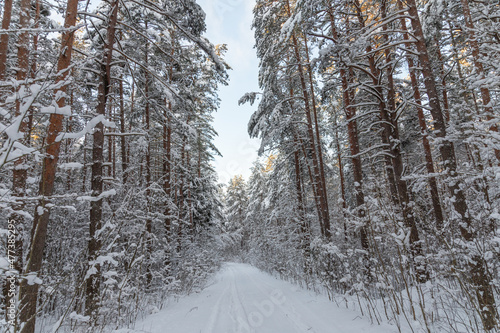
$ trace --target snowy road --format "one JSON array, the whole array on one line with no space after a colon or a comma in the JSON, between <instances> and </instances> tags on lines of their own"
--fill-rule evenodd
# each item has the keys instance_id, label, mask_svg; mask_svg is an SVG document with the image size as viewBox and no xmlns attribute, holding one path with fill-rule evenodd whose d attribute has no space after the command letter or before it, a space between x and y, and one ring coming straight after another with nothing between
<instances>
[{"instance_id":1,"label":"snowy road","mask_svg":"<svg viewBox=\"0 0 500 333\"><path fill-rule=\"evenodd\" d=\"M216 276L213 283L201 292L180 299L178 303L171 304L158 313L151 315L136 325L135 332L167 333L282 333L309 332L318 333L356 333L360 332L381 333L397 332L397 327L372 325L368 319L361 318L358 312L338 307L327 298L299 288L294 285L274 278L249 265L227 263Z\"/></svg>"}]
</instances>

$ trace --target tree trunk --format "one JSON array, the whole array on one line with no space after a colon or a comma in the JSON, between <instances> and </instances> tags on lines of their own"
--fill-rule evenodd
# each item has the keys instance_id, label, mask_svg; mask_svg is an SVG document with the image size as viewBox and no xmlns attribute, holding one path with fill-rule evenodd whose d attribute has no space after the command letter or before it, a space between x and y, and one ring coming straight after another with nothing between
<instances>
[{"instance_id":1,"label":"tree trunk","mask_svg":"<svg viewBox=\"0 0 500 333\"><path fill-rule=\"evenodd\" d=\"M70 163L70 146L71 144L69 140L65 144L65 153L64 151L66 163ZM71 190L72 169L68 169L67 172L66 188L68 192ZM72 132L72 117L70 116L67 121L66 124L67 132L70 133ZM72 106L74 102L74 96L73 91L71 91L70 96L70 105Z\"/></svg>"},{"instance_id":2,"label":"tree trunk","mask_svg":"<svg viewBox=\"0 0 500 333\"><path fill-rule=\"evenodd\" d=\"M124 186L127 182L128 178L128 174L127 167L128 169L127 156L127 147L126 138L124 134L126 133L124 98L123 83L123 76L119 83L120 107L120 130L122 135L120 144L121 144L121 155L122 177L122 181Z\"/></svg>"},{"instance_id":3,"label":"tree trunk","mask_svg":"<svg viewBox=\"0 0 500 333\"><path fill-rule=\"evenodd\" d=\"M45 205L51 201L47 199L53 194L55 176L60 149L60 141L55 141L62 129L64 116L55 114L51 114L50 116L46 142L46 156L43 161L42 175L40 183L39 194L42 198L35 209L31 240L25 270L25 275L38 275L42 265L43 254L47 233L47 228L50 216L50 208ZM21 333L34 333L35 328L36 312L39 284L29 285L26 280L22 280L20 290L20 321L25 324ZM68 30L62 34L61 41L61 53L57 64L58 73L64 73L56 80L59 82L64 82L68 74L65 70L70 66L71 60L74 36L74 31ZM68 0L64 27L67 29L74 26L76 23L78 0ZM60 93L63 96L66 91L66 85L64 85L54 92L57 97ZM61 96L57 101L58 107L65 107L65 98Z\"/></svg>"},{"instance_id":4,"label":"tree trunk","mask_svg":"<svg viewBox=\"0 0 500 333\"><path fill-rule=\"evenodd\" d=\"M368 227L366 219L365 204L364 194L362 189L363 179L362 165L361 160L357 124L355 119L356 113L355 107L352 107L349 83L350 79L348 70L342 67L340 70L341 82L342 86L344 107L348 129L348 134L353 172L354 183L357 212L359 218L362 224L360 230L360 238L362 249L368 252L370 248L368 237ZM332 37L336 40L338 40L338 35L333 14L330 10L329 13ZM369 264L367 260L366 264L368 269Z\"/></svg>"},{"instance_id":5,"label":"tree trunk","mask_svg":"<svg viewBox=\"0 0 500 333\"><path fill-rule=\"evenodd\" d=\"M35 33L33 37L33 50L34 55L32 59L32 67L31 65L32 78L35 78L36 70L37 72L38 46L39 34ZM34 20L35 24L35 29L39 29L40 25L40 15L41 7L40 0L35 0L35 16Z\"/></svg>"},{"instance_id":6,"label":"tree trunk","mask_svg":"<svg viewBox=\"0 0 500 333\"><path fill-rule=\"evenodd\" d=\"M401 153L400 144L399 131L396 112L396 95L393 76L392 56L390 47L386 47L385 52L386 64L387 68L386 72L389 88L388 93L387 110L383 114L383 121L388 123L388 141L390 145L389 149L392 159L392 164L397 190L399 204L403 213L403 217L406 227L410 229L410 236L409 240L410 246L410 252L414 260L416 279L419 283L427 282L429 275L423 261L423 253L418 230L412 209L410 203L409 192L407 184L403 179L404 165ZM382 15L382 20L386 20L386 0L384 0L381 7ZM389 44L389 39L387 34L385 34L385 41ZM387 32L387 25L383 24L383 31Z\"/></svg>"},{"instance_id":7,"label":"tree trunk","mask_svg":"<svg viewBox=\"0 0 500 333\"><path fill-rule=\"evenodd\" d=\"M19 212L23 210L24 204L22 197L26 195L26 184L28 165L26 156L21 156L14 161L12 185L12 195L20 200L12 207L14 212L10 214L9 221L15 226L16 232L15 248L13 253L15 258L14 267L18 274L21 273L23 265L23 245L22 240L24 225L24 218ZM27 32L20 32L17 43L18 47L17 58L17 72L16 79L20 85L18 92L20 96L16 100L15 117L23 117L19 130L24 136L24 144L29 145L30 138L29 135L29 124L25 114L21 113L22 100L25 96L28 90L25 82L28 77L29 67L29 36ZM23 29L28 29L30 25L30 0L21 0L20 5L19 26ZM5 295L5 305L10 304L11 299L7 292ZM16 288L19 284L18 275L16 277ZM10 21L10 13L5 13L4 18L7 16ZM8 39L5 45L7 48ZM8 284L5 284L6 289Z\"/></svg>"},{"instance_id":8,"label":"tree trunk","mask_svg":"<svg viewBox=\"0 0 500 333\"><path fill-rule=\"evenodd\" d=\"M319 198L318 191L310 165L307 160L311 159L307 153L307 149L306 145L302 139L298 134L294 132L294 139L297 140L298 147L300 147L304 157L307 168L310 181L312 186L313 196L316 208L319 215L322 210L321 205ZM291 78L289 80L290 89L289 91L290 103L289 101L292 112L295 108L293 100L295 93L294 94L293 84ZM287 58L288 62L290 60Z\"/></svg>"},{"instance_id":9,"label":"tree trunk","mask_svg":"<svg viewBox=\"0 0 500 333\"><path fill-rule=\"evenodd\" d=\"M5 33L0 35L0 81L3 81L5 79L6 71L6 66L8 50L9 38L9 34ZM8 30L10 26L12 11L13 0L4 0L3 16L2 21L2 30Z\"/></svg>"},{"instance_id":10,"label":"tree trunk","mask_svg":"<svg viewBox=\"0 0 500 333\"><path fill-rule=\"evenodd\" d=\"M431 175L435 174L434 165L430 144L428 138L428 132L427 125L421 102L421 96L418 84L417 75L414 62L412 56L409 52L406 52L406 58L408 65L415 103L417 104L417 111L422 137L422 143L424 150L424 154L426 162L426 169L428 174ZM431 199L435 216L437 229L441 231L444 221L439 195L436 178L432 176L428 178L430 190ZM404 40L409 40L409 36L407 32L406 20L402 17L400 21L403 32L404 30L403 36ZM406 49L411 51L412 45L409 41L405 45ZM403 8L401 1L398 1L399 10Z\"/></svg>"},{"instance_id":11,"label":"tree trunk","mask_svg":"<svg viewBox=\"0 0 500 333\"><path fill-rule=\"evenodd\" d=\"M114 136L109 134L108 139L108 147L107 170L107 175L108 179L114 177ZM108 110L108 119L114 121L114 100L113 95L112 88L110 88L110 92L109 101L107 104L109 105ZM114 130L110 128L109 132L114 132Z\"/></svg>"},{"instance_id":12,"label":"tree trunk","mask_svg":"<svg viewBox=\"0 0 500 333\"><path fill-rule=\"evenodd\" d=\"M320 150L319 146L321 142L316 142L313 126L313 120L311 114L313 111L310 104L311 99L310 98L308 89L306 84L306 80L298 43L296 35L292 33L292 39L295 58L297 65L304 100L307 123L308 142L310 146L311 154L313 165L314 179L313 186L316 186L318 198L320 205L318 215L320 221L321 235L327 239L330 239L330 223L328 209L327 193L322 181L320 164L318 154ZM291 8L288 0L287 1L287 13L290 18L291 15Z\"/></svg>"},{"instance_id":13,"label":"tree trunk","mask_svg":"<svg viewBox=\"0 0 500 333\"><path fill-rule=\"evenodd\" d=\"M466 25L469 36L469 43L472 49L473 60L475 68L480 80L483 80L485 77L485 72L482 63L480 59L480 53L479 44L475 35L475 29L471 14L468 0L461 0ZM493 109L491 105L491 98L489 89L483 85L480 88L481 95L486 117L489 122L493 119ZM490 131L498 132L498 128L496 124L492 124L490 127ZM500 161L500 150L495 149L495 155L498 161Z\"/></svg>"},{"instance_id":14,"label":"tree trunk","mask_svg":"<svg viewBox=\"0 0 500 333\"><path fill-rule=\"evenodd\" d=\"M178 215L178 231L177 235L178 239L178 253L180 253L182 249L184 240L183 233L184 235L184 223L185 213L184 211L186 206L185 203L185 173L183 168L185 159L187 138L185 133L182 140L182 144L180 160L180 169L178 166L178 170L177 178L179 182L177 207L179 212Z\"/></svg>"},{"instance_id":15,"label":"tree trunk","mask_svg":"<svg viewBox=\"0 0 500 333\"><path fill-rule=\"evenodd\" d=\"M339 171L339 175L341 188L342 210L342 214L344 221L343 220L344 226L344 237L347 242L348 235L346 222L347 216L346 217L347 207L345 187L345 179L344 175L341 150L339 137L338 132L337 117L335 114L335 133L337 156L337 160Z\"/></svg>"},{"instance_id":16,"label":"tree trunk","mask_svg":"<svg viewBox=\"0 0 500 333\"><path fill-rule=\"evenodd\" d=\"M308 37L304 36L304 40L306 59L308 66L308 75L311 97L312 107L314 119L314 123L318 157L320 176L322 191L324 195L322 206L324 221L324 234L328 240L331 236L330 227L330 217L328 201L328 195L326 183L326 179L324 169L324 163L323 158L322 145L320 135L320 130L318 122L318 117L316 103L316 96L315 98L311 63L310 65L309 52L307 42L307 38Z\"/></svg>"},{"instance_id":17,"label":"tree trunk","mask_svg":"<svg viewBox=\"0 0 500 333\"><path fill-rule=\"evenodd\" d=\"M319 208L318 215L320 220L321 234L328 239L330 238L329 229L329 218L325 214L327 211L327 204L325 197L324 189L322 185L321 176L318 159L315 138L312 121L309 95L305 80L305 76L301 62L302 60L300 56L296 37L293 35L292 37L299 75L301 83L303 96L304 96L305 110L307 121L308 142L310 147L314 178L313 186L315 186L319 204Z\"/></svg>"},{"instance_id":18,"label":"tree trunk","mask_svg":"<svg viewBox=\"0 0 500 333\"><path fill-rule=\"evenodd\" d=\"M366 53L369 54L368 59L369 67L373 84L374 90L377 94L378 105L380 113L380 119L382 123L382 127L381 138L387 152L384 156L386 173L388 179L391 198L394 203L399 204L398 192L396 182L395 172L393 164L393 158L391 158L391 145L390 138L392 130L392 125L384 99L384 93L382 87L382 83L380 82L381 76L375 62L375 55L372 51L371 45L366 45ZM354 4L356 9L356 15L359 23L364 29L365 23L361 7L358 0L354 0Z\"/></svg>"},{"instance_id":19,"label":"tree trunk","mask_svg":"<svg viewBox=\"0 0 500 333\"><path fill-rule=\"evenodd\" d=\"M91 202L89 231L90 237L88 244L88 255L89 269L94 268L93 272L88 277L86 283L86 291L85 314L96 321L99 306L101 274L100 273L100 265L95 262L100 253L102 242L100 238L97 234L101 227L103 199L98 197L103 193L104 128L104 124L101 122L96 125L93 135L92 172L91 186L93 201ZM103 58L101 66L101 81L98 88L98 104L96 110L98 115L104 116L106 112L107 101L111 83L111 70L112 54L115 36L115 29L117 20L119 3L118 0L114 0L111 4L109 19L107 29L107 41L105 42Z\"/></svg>"},{"instance_id":20,"label":"tree trunk","mask_svg":"<svg viewBox=\"0 0 500 333\"><path fill-rule=\"evenodd\" d=\"M297 205L297 211L299 227L300 249L304 257L304 271L307 275L311 274L310 259L310 247L311 237L308 223L307 223L304 204L302 185L302 174L300 165L299 150L299 141L297 138L297 134L293 130L294 146L294 155L295 177L295 185Z\"/></svg>"},{"instance_id":21,"label":"tree trunk","mask_svg":"<svg viewBox=\"0 0 500 333\"><path fill-rule=\"evenodd\" d=\"M445 118L446 123L450 122L450 111L448 98L448 94L446 86L446 74L444 66L444 60L441 51L439 40L435 36L435 49L436 53L439 63L439 70L441 87L442 91L441 90L443 105L443 110Z\"/></svg>"},{"instance_id":22,"label":"tree trunk","mask_svg":"<svg viewBox=\"0 0 500 333\"><path fill-rule=\"evenodd\" d=\"M357 212L358 210L358 216L362 223L360 230L360 236L362 248L366 251L370 249L368 237L368 227L366 219L365 202L363 190L362 191L363 177L362 166L360 153L357 123L355 119L356 113L356 109L351 106L351 100L349 92L349 80L346 75L348 74L343 69L341 73L342 79L342 87L344 91L343 95L346 115L346 119L348 123L348 134L350 146L351 160L353 167L353 173L355 193Z\"/></svg>"},{"instance_id":23,"label":"tree trunk","mask_svg":"<svg viewBox=\"0 0 500 333\"><path fill-rule=\"evenodd\" d=\"M294 134L294 143L295 147L294 154L295 176L295 182L297 205L297 210L299 219L300 229L302 234L303 248L309 247L308 240L308 232L306 224L304 205L302 188L301 171L299 155L299 143L295 133Z\"/></svg>"},{"instance_id":24,"label":"tree trunk","mask_svg":"<svg viewBox=\"0 0 500 333\"><path fill-rule=\"evenodd\" d=\"M193 214L194 211L193 206L192 194L191 190L192 186L192 180L190 179L191 171L191 164L190 151L188 150L186 154L186 162L185 167L187 170L187 175L189 176L187 180L187 209L189 210L188 215L189 213L189 233L191 237L191 241L195 240L194 239L195 229Z\"/></svg>"},{"instance_id":25,"label":"tree trunk","mask_svg":"<svg viewBox=\"0 0 500 333\"><path fill-rule=\"evenodd\" d=\"M441 140L441 144L439 148L443 162L444 167L452 181L450 182L449 188L454 200L452 200L454 208L461 218L458 222L460 232L465 241L471 242L475 239L475 232L472 228L472 221L468 212L468 208L464 192L462 190L463 186L457 174L457 168L455 156L454 146L446 137L446 129L441 107L439 103L438 94L433 73L430 65L430 61L415 0L407 0L409 14L416 39L416 45L424 78L424 82L428 97L431 114L434 121L435 133ZM491 285L491 279L486 271L486 264L483 258L478 255L472 255L470 266L470 278L473 285L475 287L482 321L486 330L491 330L496 326L497 320L497 315L495 302Z\"/></svg>"},{"instance_id":26,"label":"tree trunk","mask_svg":"<svg viewBox=\"0 0 500 333\"><path fill-rule=\"evenodd\" d=\"M23 216L16 211L22 211L24 207L23 197L25 196L28 164L26 156L21 156L14 161L12 184L12 195L19 199L13 206L13 211L9 217L9 221L15 226L16 232L15 248L13 253L15 260L14 267L17 272L11 274L20 274L23 266L23 249L22 238L24 222ZM23 96L28 90L24 83L27 78L29 70L29 36L27 32L22 32L19 34L17 58L18 59L16 80L20 83L20 87L18 91L20 96L16 99L15 112L16 117L24 117L21 123L19 130L24 136L24 143L29 146L30 137L29 136L29 124L25 114L21 114L21 108ZM30 0L22 0L20 4L21 13L19 17L19 24L22 29L29 29L30 19ZM9 305L11 299L8 295L8 284L5 284L4 292L5 300L4 298L5 305ZM10 22L10 13L4 13L4 20L7 16ZM8 34L2 34L2 42L4 37L9 35ZM18 284L18 278L16 275L16 287ZM7 48L8 38L5 45Z\"/></svg>"},{"instance_id":27,"label":"tree trunk","mask_svg":"<svg viewBox=\"0 0 500 333\"><path fill-rule=\"evenodd\" d=\"M146 233L146 285L149 289L152 279L152 274L150 264L150 259L152 252L152 221L151 217L152 213L150 198L151 198L151 174L152 170L151 163L151 146L150 139L151 141L150 124L150 114L149 91L149 76L146 70L145 73L145 85L144 89L145 95L145 121L146 137L148 141L146 155L146 164L145 166L146 172L145 176L146 180L146 204L147 208L146 213L145 229ZM146 43L145 50L145 60L144 58L146 69L149 65L148 43ZM148 27L147 22L145 26L146 30Z\"/></svg>"},{"instance_id":28,"label":"tree trunk","mask_svg":"<svg viewBox=\"0 0 500 333\"><path fill-rule=\"evenodd\" d=\"M163 138L163 147L165 154L163 161L163 172L164 182L163 184L166 200L164 216L165 214L165 229L166 249L165 266L169 265L171 261L171 257L172 229L171 210L170 206L172 201L171 194L171 134L170 117L169 113L172 109L170 100L168 102L164 113Z\"/></svg>"},{"instance_id":29,"label":"tree trunk","mask_svg":"<svg viewBox=\"0 0 500 333\"><path fill-rule=\"evenodd\" d=\"M452 56L456 67L459 80L459 85L462 92L463 102L470 105L473 98L470 93L471 92L467 90L463 73L462 66L460 63L460 59L459 52L457 48L456 37L455 39L453 25L449 19L447 20L448 24L451 43ZM479 112L476 101L474 99L474 106L477 114ZM462 119L466 119L467 116L465 112L459 115ZM402 9L402 4L401 7Z\"/></svg>"}]
</instances>

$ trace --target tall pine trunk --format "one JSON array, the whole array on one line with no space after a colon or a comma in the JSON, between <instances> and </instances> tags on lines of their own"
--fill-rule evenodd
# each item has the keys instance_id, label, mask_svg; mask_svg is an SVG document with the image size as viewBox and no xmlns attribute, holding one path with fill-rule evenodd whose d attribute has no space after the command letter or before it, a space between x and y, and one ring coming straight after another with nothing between
<instances>
[{"instance_id":1,"label":"tall pine trunk","mask_svg":"<svg viewBox=\"0 0 500 333\"><path fill-rule=\"evenodd\" d=\"M163 136L163 147L165 154L163 158L163 174L164 180L163 184L166 200L164 215L165 215L165 220L164 225L165 229L166 251L164 263L167 269L171 262L172 248L172 236L171 201L172 201L171 194L171 138L170 113L172 109L170 100L168 102L164 113Z\"/></svg>"},{"instance_id":2,"label":"tall pine trunk","mask_svg":"<svg viewBox=\"0 0 500 333\"><path fill-rule=\"evenodd\" d=\"M28 164L26 156L21 156L14 161L12 184L12 195L17 199L12 208L13 212L9 216L9 220L15 227L16 231L15 233L16 237L14 247L14 251L9 253L14 255L14 268L16 272L8 272L13 275L17 275L21 273L23 265L23 248L22 239L24 219L21 213L24 207L23 197L25 196ZM18 95L15 106L15 117L23 117L19 130L24 136L24 144L29 145L29 123L26 114L22 114L22 100L29 90L25 85L25 81L28 77L29 67L29 36L27 32L20 32L17 43L18 47L17 58L17 71L16 78L19 85L18 91ZM28 29L30 25L30 0L21 0L20 5L19 25L23 29ZM2 34L1 45L2 51L0 48L0 74L4 79L6 67L6 60L8 49L8 34ZM4 10L4 16L2 24L9 25L11 17L12 3L6 2ZM9 284L6 283L3 290L4 294L4 303L6 307L10 304L11 298L8 291ZM18 284L18 276L16 276L16 287Z\"/></svg>"},{"instance_id":3,"label":"tall pine trunk","mask_svg":"<svg viewBox=\"0 0 500 333\"><path fill-rule=\"evenodd\" d=\"M310 147L311 155L313 166L314 179L313 184L316 188L317 199L319 203L319 208L318 215L320 222L320 227L322 236L329 240L331 236L330 231L330 221L329 217L327 195L322 176L323 173L321 169L322 166L319 159L319 154L322 150L319 146L321 143L317 141L314 129L313 121L314 111L312 108L311 103L315 96L308 96L315 92L309 92L306 81L306 75L304 72L303 60L300 54L300 50L296 34L292 34L293 51L297 65L305 108L307 123L308 142ZM287 0L287 13L290 18L291 15L291 9L289 1Z\"/></svg>"},{"instance_id":4,"label":"tall pine trunk","mask_svg":"<svg viewBox=\"0 0 500 333\"><path fill-rule=\"evenodd\" d=\"M410 204L407 184L402 175L404 169L399 142L400 141L395 106L395 92L391 61L392 57L390 50L387 45L384 52L387 71L388 90L387 95L387 102L385 99L385 94L382 88L383 85L381 71L377 66L375 59L376 55L373 51L372 45L369 45L365 48L368 55L368 62L373 85L373 90L377 93L378 104L382 126L381 138L383 143L386 147L385 162L391 197L395 205L400 207L405 225L410 231L409 244L410 242L410 252L413 258L416 262L416 280L422 282L427 281L428 275L423 265L417 261L422 259L422 251L419 234ZM366 23L363 15L362 8L358 0L355 0L354 4L356 8L356 16L361 27L365 27ZM386 4L383 0L381 8L381 15L383 21L386 16ZM385 23L382 28L384 32L388 29ZM385 41L389 42L387 35L385 33Z\"/></svg>"},{"instance_id":5,"label":"tall pine trunk","mask_svg":"<svg viewBox=\"0 0 500 333\"><path fill-rule=\"evenodd\" d=\"M144 76L145 114L145 130L147 134L147 146L145 162L146 162L145 168L146 170L145 176L146 184L146 188L145 192L146 196L146 219L145 223L146 241L146 286L149 288L152 281L152 275L150 261L152 250L152 220L151 193L152 179L151 174L152 170L151 161L151 147L150 118L149 88L149 73L145 70ZM149 65L149 53L148 43L145 44L145 56L144 60L147 69ZM148 28L147 21L144 28Z\"/></svg>"},{"instance_id":6,"label":"tall pine trunk","mask_svg":"<svg viewBox=\"0 0 500 333\"><path fill-rule=\"evenodd\" d=\"M410 78L413 91L413 96L417 107L417 111L422 138L422 143L424 150L424 154L426 162L426 170L429 175L435 174L434 164L430 144L428 138L428 131L421 100L421 96L415 68L415 64L412 56L409 51L412 49L412 44L406 41L405 46L408 51L406 53L406 58L408 65ZM440 201L438 188L436 179L434 176L430 176L428 179L432 204L437 227L438 231L442 228L444 221L443 213ZM409 41L409 35L408 33L405 19L401 17L400 21L403 33L404 40ZM398 9L403 9L402 1L398 1Z\"/></svg>"},{"instance_id":7,"label":"tall pine trunk","mask_svg":"<svg viewBox=\"0 0 500 333\"><path fill-rule=\"evenodd\" d=\"M297 40L297 39L294 33L292 36L294 51L298 69L304 101L307 124L308 141L313 167L313 173L314 177L313 181L313 185L316 189L316 193L318 197L319 209L318 214L320 221L321 233L325 238L330 238L329 221L329 216L325 215L328 211L325 190L322 184L320 166L318 156L317 144L314 133L312 115L311 117L312 109L311 111L309 92L306 83L305 75L303 67Z\"/></svg>"},{"instance_id":8,"label":"tall pine trunk","mask_svg":"<svg viewBox=\"0 0 500 333\"><path fill-rule=\"evenodd\" d=\"M320 131L318 119L318 115L316 103L316 98L314 88L312 68L309 57L308 43L306 35L304 37L305 54L308 70L308 76L311 96L311 100L314 122L315 134L317 149L319 167L320 175L320 185L322 189L324 196L322 203L321 209L323 210L324 226L323 235L325 235L328 240L331 236L330 225L330 217L328 201L328 195L326 183L326 179L324 169L323 152L321 140L320 135Z\"/></svg>"},{"instance_id":9,"label":"tall pine trunk","mask_svg":"<svg viewBox=\"0 0 500 333\"><path fill-rule=\"evenodd\" d=\"M50 114L49 125L46 141L46 156L43 161L42 173L40 183L39 194L42 198L35 209L33 226L31 234L31 240L24 273L27 275L39 275L42 266L43 254L47 233L47 229L50 216L50 206L46 206L50 201L50 197L53 193L56 170L60 151L60 141L55 140L63 128L64 115ZM38 296L39 284L28 284L26 280L22 280L20 290L20 321L24 324L21 333L34 333L36 320L36 311ZM74 39L74 31L70 30L66 30L62 35L61 42L60 54L57 67L58 73L62 73L57 82L64 82L69 73L65 70L70 66ZM69 0L67 4L66 14L64 26L66 29L75 26L76 22L78 2L77 0ZM55 91L55 96L62 96L56 101L59 108L63 108L66 103L64 95L66 91L66 85L63 85Z\"/></svg>"},{"instance_id":10,"label":"tall pine trunk","mask_svg":"<svg viewBox=\"0 0 500 333\"><path fill-rule=\"evenodd\" d=\"M455 210L460 216L458 223L459 229L463 239L468 242L472 242L476 237L476 233L473 229L472 220L469 214L465 195L462 189L465 187L458 177L454 146L447 137L446 127L438 96L438 92L432 70L431 65L415 0L407 0L408 10L410 15L422 72L429 102L430 111L434 121L435 134L440 140L440 144L439 148L444 167L450 180L448 187L453 198L452 202ZM478 306L482 321L486 330L491 330L497 325L497 313L495 301L491 284L491 277L488 275L484 258L476 254L472 254L469 265L470 273L470 279L475 289L478 302Z\"/></svg>"},{"instance_id":11,"label":"tall pine trunk","mask_svg":"<svg viewBox=\"0 0 500 333\"><path fill-rule=\"evenodd\" d=\"M405 226L410 229L410 235L409 239L410 249L415 265L416 280L422 283L428 281L429 275L423 261L423 252L419 233L411 206L407 182L403 179L404 165L401 151L397 113L396 106L396 93L393 75L392 54L392 49L386 46L385 51L386 73L388 84L387 112L384 112L385 121L389 123L388 141L390 145L389 149L392 159L393 170L396 183L399 204L402 210ZM381 8L382 16L382 20L386 21L387 15L387 1L383 0ZM385 40L388 45L391 44L387 33L385 36ZM387 24L383 24L383 31L386 33L388 29Z\"/></svg>"},{"instance_id":12,"label":"tall pine trunk","mask_svg":"<svg viewBox=\"0 0 500 333\"><path fill-rule=\"evenodd\" d=\"M6 65L8 52L9 36L8 32L0 35L0 81L3 81L5 79L6 71L7 66ZM12 13L13 0L4 0L3 14L2 23L2 30L8 30L10 26L11 19Z\"/></svg>"},{"instance_id":13,"label":"tall pine trunk","mask_svg":"<svg viewBox=\"0 0 500 333\"><path fill-rule=\"evenodd\" d=\"M346 199L345 180L342 158L342 154L339 137L338 130L337 116L335 114L335 122L334 126L335 134L335 142L337 153L337 160L339 172L339 177L341 189L342 209L342 214L344 221L343 220L344 228L344 235L346 241L348 236L346 221L347 219L346 213L347 215L347 203Z\"/></svg>"},{"instance_id":14,"label":"tall pine trunk","mask_svg":"<svg viewBox=\"0 0 500 333\"><path fill-rule=\"evenodd\" d=\"M307 160L311 158L307 152L309 148L305 144L303 139L300 137L298 133L295 133L294 139L297 140L298 148L299 146L306 161L306 164L310 181L312 186L313 195L315 206L319 217L322 210L321 205L319 198L318 191L310 165ZM289 92L290 102L289 101L292 112L295 108L295 103L293 102L295 94L294 92L292 80L290 76L289 81L290 88ZM287 58L288 62L291 59Z\"/></svg>"},{"instance_id":15,"label":"tall pine trunk","mask_svg":"<svg viewBox=\"0 0 500 333\"><path fill-rule=\"evenodd\" d=\"M124 135L126 132L125 113L124 100L123 77L122 75L119 83L120 107L120 130L121 134L120 143L121 161L122 175L122 182L124 186L127 182L128 178L127 147L126 136Z\"/></svg>"},{"instance_id":16,"label":"tall pine trunk","mask_svg":"<svg viewBox=\"0 0 500 333\"><path fill-rule=\"evenodd\" d=\"M92 166L91 187L93 200L91 202L89 231L90 237L88 244L88 258L90 273L87 278L86 287L85 314L96 320L99 306L101 276L100 271L100 266L96 261L100 253L102 242L98 233L101 228L102 220L102 209L103 199L99 197L103 192L103 165L104 157L103 153L104 149L104 126L103 122L99 122L95 127L93 135L92 158ZM105 116L106 112L107 102L111 84L111 68L112 54L115 37L115 30L117 21L119 1L114 0L111 4L107 28L107 40L104 44L103 55L100 71L100 81L98 91L98 104L96 110L98 115Z\"/></svg>"},{"instance_id":17,"label":"tall pine trunk","mask_svg":"<svg viewBox=\"0 0 500 333\"><path fill-rule=\"evenodd\" d=\"M469 36L468 42L472 49L473 61L479 79L484 81L485 77L485 71L482 63L480 58L481 54L478 41L475 32L475 28L470 11L469 0L461 0L462 7L468 34ZM489 122L493 119L493 109L491 103L491 97L489 89L483 85L480 88L481 96L486 117ZM490 131L498 132L497 124L493 123L490 127ZM500 150L495 148L495 155L498 161L500 161Z\"/></svg>"},{"instance_id":18,"label":"tall pine trunk","mask_svg":"<svg viewBox=\"0 0 500 333\"><path fill-rule=\"evenodd\" d=\"M297 205L297 210L299 222L299 226L301 243L301 248L304 253L305 257L307 257L310 246L310 233L309 226L306 219L304 200L303 186L302 175L302 171L300 163L300 157L301 143L298 137L296 129L292 127L294 150L294 156L295 186ZM289 103L290 105L290 109L293 110L294 108L293 98L294 94L294 90L290 79L290 91L289 89L290 99ZM305 267L306 274L309 270L309 267Z\"/></svg>"},{"instance_id":19,"label":"tall pine trunk","mask_svg":"<svg viewBox=\"0 0 500 333\"><path fill-rule=\"evenodd\" d=\"M342 89L342 93L348 130L348 135L353 173L355 196L357 212L358 217L361 223L360 234L361 247L367 252L370 250L368 235L368 226L366 218L365 203L365 199L362 187L363 183L363 175L357 124L355 117L356 117L356 108L352 106L350 83L351 79L349 70L341 66L340 71ZM338 40L338 34L333 13L330 9L328 12L330 20L331 33L334 40ZM366 264L368 269L369 262L367 260Z\"/></svg>"}]
</instances>

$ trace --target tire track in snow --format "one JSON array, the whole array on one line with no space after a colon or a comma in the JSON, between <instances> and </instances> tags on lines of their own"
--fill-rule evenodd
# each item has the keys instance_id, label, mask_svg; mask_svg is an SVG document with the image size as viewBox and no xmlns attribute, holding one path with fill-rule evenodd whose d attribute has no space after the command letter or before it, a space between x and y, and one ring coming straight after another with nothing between
<instances>
[{"instance_id":1,"label":"tire track in snow","mask_svg":"<svg viewBox=\"0 0 500 333\"><path fill-rule=\"evenodd\" d=\"M234 311L231 311L229 315L234 314L234 316L231 316L234 325L233 328L233 332L239 332L240 328L240 322L242 318L247 318L247 312L244 307L244 303L241 300L240 294L237 289L236 284L236 276L235 272L234 267L229 266L231 274L231 303L234 305L230 308Z\"/></svg>"},{"instance_id":2,"label":"tire track in snow","mask_svg":"<svg viewBox=\"0 0 500 333\"><path fill-rule=\"evenodd\" d=\"M320 317L317 313L313 312L307 305L295 298L293 293L288 292L285 296L288 300L283 304L275 304L289 319L295 323L297 323L301 330L300 332L328 332L343 333L344 331L336 325L331 323L326 322L324 318ZM256 268L252 266L248 268L257 270L260 274L251 274L247 271L242 271L253 283L255 287L265 294L277 289L277 287L267 282L263 277L268 277L277 282L276 278L266 273L263 274ZM265 291L262 286L265 285L270 291Z\"/></svg>"},{"instance_id":3,"label":"tire track in snow","mask_svg":"<svg viewBox=\"0 0 500 333\"><path fill-rule=\"evenodd\" d=\"M291 309L287 309L287 307L281 304L274 303L275 308L279 309L291 324L296 328L298 333L307 332L316 333L316 332L311 325L303 320L299 312L296 311L292 303L291 305ZM277 289L262 279L256 280L255 275L251 275L247 272L244 272L246 278L252 282L256 289L260 291L264 297L269 297L267 296L271 294ZM261 285L267 285L270 290L265 290ZM289 303L289 299L287 298L285 303Z\"/></svg>"},{"instance_id":4,"label":"tire track in snow","mask_svg":"<svg viewBox=\"0 0 500 333\"><path fill-rule=\"evenodd\" d=\"M207 324L207 333L220 333L216 331L214 331L214 330L218 320L220 317L221 309L221 305L222 301L226 296L229 290L229 285L227 285L224 289L220 296L217 300L211 313Z\"/></svg>"},{"instance_id":5,"label":"tire track in snow","mask_svg":"<svg viewBox=\"0 0 500 333\"><path fill-rule=\"evenodd\" d=\"M119 330L114 333L150 332L156 333L174 332L172 333L399 333L396 327L385 324L380 326L374 325L367 319L361 317L357 312L337 307L325 296L313 294L285 281L279 280L250 265L231 263L227 263L219 272L214 283L202 291L181 298L158 313L151 315L135 324L134 331L127 330Z\"/></svg>"}]
</instances>

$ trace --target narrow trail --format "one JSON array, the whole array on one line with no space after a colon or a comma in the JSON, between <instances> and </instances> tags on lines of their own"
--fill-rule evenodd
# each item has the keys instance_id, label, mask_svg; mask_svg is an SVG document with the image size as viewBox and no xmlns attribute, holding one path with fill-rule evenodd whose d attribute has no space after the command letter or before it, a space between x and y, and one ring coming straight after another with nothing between
<instances>
[{"instance_id":1,"label":"narrow trail","mask_svg":"<svg viewBox=\"0 0 500 333\"><path fill-rule=\"evenodd\" d=\"M292 284L275 278L250 265L231 263L227 263L215 277L214 282L200 293L189 295L170 305L158 313L152 315L137 323L135 329L126 332L171 333L300 333L356 333L360 332L381 333L397 332L397 327L386 325L380 326L371 324L369 320L361 317L359 313L348 309L339 308L326 297L302 289Z\"/></svg>"}]
</instances>

